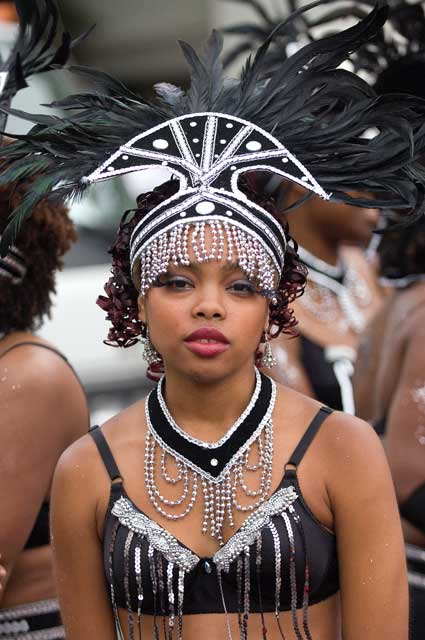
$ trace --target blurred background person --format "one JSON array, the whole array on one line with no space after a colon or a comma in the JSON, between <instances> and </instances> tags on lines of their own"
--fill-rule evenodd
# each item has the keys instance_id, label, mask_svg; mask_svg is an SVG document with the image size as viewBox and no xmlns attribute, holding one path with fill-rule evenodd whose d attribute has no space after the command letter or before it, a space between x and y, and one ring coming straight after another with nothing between
<instances>
[{"instance_id":1,"label":"blurred background person","mask_svg":"<svg viewBox=\"0 0 425 640\"><path fill-rule=\"evenodd\" d=\"M66 447L88 430L88 410L84 392L73 370L59 350L37 335L37 331L44 318L49 315L55 286L55 272L63 266L62 256L76 240L75 228L64 206L44 203L37 206L30 221L24 224L19 239L0 258L0 466L2 477L0 493L0 509L2 516L0 531L1 562L5 570L0 576L0 638L64 638L57 600L51 558L49 522L49 497L53 474L58 458ZM64 63L69 53L70 44L67 39L56 45L49 37L56 32L57 11L54 5L44 0L33 2L0 3L0 19L20 19L11 50L2 56L1 71L2 84L0 100L2 108L8 107L15 92L26 86L25 77L34 73L51 70L52 65ZM32 187L31 182L20 181L0 189L0 238L12 212ZM3 131L5 117L3 113L1 130Z\"/></svg>"},{"instance_id":2,"label":"blurred background person","mask_svg":"<svg viewBox=\"0 0 425 640\"><path fill-rule=\"evenodd\" d=\"M356 207L355 213L350 205L322 201L314 195L304 199L305 192L298 186L290 186L278 179L272 179L267 187L271 191L276 190L280 209L289 222L291 233L298 244L300 258L309 270L305 294L292 305L298 321L296 340L282 335L273 347L278 366L269 372L275 379L319 400L332 408L355 414L352 377L360 336L368 322L380 308L383 293L377 282L375 271L365 257L365 250L369 244L379 219L378 211L371 208ZM270 35L289 14L295 3L282 3L274 13L266 3L243 0L237 3L251 8L253 19L225 28L226 32L240 37L227 56L227 63L232 64L243 55L250 52ZM311 30L314 21L302 14L297 19L281 27L267 55L271 69L283 58L288 57L305 43L314 40ZM362 195L367 204L368 194L352 194ZM297 202L295 212L290 211Z\"/></svg>"},{"instance_id":3,"label":"blurred background person","mask_svg":"<svg viewBox=\"0 0 425 640\"><path fill-rule=\"evenodd\" d=\"M380 311L368 325L362 335L353 378L357 415L370 421L382 437L395 485L405 537L411 600L410 640L422 640L425 636L425 222L423 211L416 223L406 227L401 225L396 211L388 211L386 215L386 228L378 245L377 260L380 282L390 293ZM357 72L370 80L378 94L386 97L390 106L393 94L404 93L425 99L425 2L393 2L390 7L389 20L373 42L362 47L352 56L352 63ZM369 10L372 2L345 4L322 19L327 29L331 29L336 20L357 18Z\"/></svg>"}]
</instances>

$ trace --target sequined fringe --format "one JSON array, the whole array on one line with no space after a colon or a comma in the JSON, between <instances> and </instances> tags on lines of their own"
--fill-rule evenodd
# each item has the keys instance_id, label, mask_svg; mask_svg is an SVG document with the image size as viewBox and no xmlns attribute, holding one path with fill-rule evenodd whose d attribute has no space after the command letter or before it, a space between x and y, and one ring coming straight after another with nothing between
<instances>
[{"instance_id":1,"label":"sequined fringe","mask_svg":"<svg viewBox=\"0 0 425 640\"><path fill-rule=\"evenodd\" d=\"M137 589L137 614L138 632L139 640L142 640L142 631L141 612L142 602L144 597L143 590L142 578L141 561L141 546L137 545L135 549L135 570Z\"/></svg>"},{"instance_id":2,"label":"sequined fringe","mask_svg":"<svg viewBox=\"0 0 425 640\"><path fill-rule=\"evenodd\" d=\"M120 524L117 520L114 524L111 534L111 538L109 548L108 558L109 572L109 581L110 587L111 601L114 619L117 630L122 636L122 630L118 614L118 610L115 597L114 580L113 560L113 556L115 545L117 533Z\"/></svg>"},{"instance_id":3,"label":"sequined fringe","mask_svg":"<svg viewBox=\"0 0 425 640\"><path fill-rule=\"evenodd\" d=\"M124 549L124 586L127 609L128 617L129 640L135 640L134 631L134 624L133 613L131 604L130 587L129 583L130 579L130 570L129 553L131 544L134 536L134 532L130 530L126 538Z\"/></svg>"},{"instance_id":4,"label":"sequined fringe","mask_svg":"<svg viewBox=\"0 0 425 640\"><path fill-rule=\"evenodd\" d=\"M174 634L175 614L175 601L173 583L173 577L174 565L171 563L167 563L167 578L168 600L169 617L168 630L168 639L172 640Z\"/></svg>"},{"instance_id":5,"label":"sequined fringe","mask_svg":"<svg viewBox=\"0 0 425 640\"><path fill-rule=\"evenodd\" d=\"M250 607L250 549L247 545L244 550L244 593L243 628L243 636L244 640L248 639L248 627Z\"/></svg>"},{"instance_id":6,"label":"sequined fringe","mask_svg":"<svg viewBox=\"0 0 425 640\"><path fill-rule=\"evenodd\" d=\"M183 614L184 592L184 585L185 573L180 567L178 570L178 591L177 604L178 626L178 640L182 640L183 620Z\"/></svg>"},{"instance_id":7,"label":"sequined fringe","mask_svg":"<svg viewBox=\"0 0 425 640\"><path fill-rule=\"evenodd\" d=\"M237 592L238 614L238 620L241 638L242 636L242 583L243 563L243 559L242 555L238 555L236 562L236 572Z\"/></svg>"},{"instance_id":8,"label":"sequined fringe","mask_svg":"<svg viewBox=\"0 0 425 640\"><path fill-rule=\"evenodd\" d=\"M308 621L309 596L310 584L310 576L307 545L304 530L301 519L293 507L290 505L289 510L295 521L299 530L304 550L305 564L305 576L303 594L302 616L303 618L303 627L307 640L312 640L311 632L310 631Z\"/></svg>"},{"instance_id":9,"label":"sequined fringe","mask_svg":"<svg viewBox=\"0 0 425 640\"><path fill-rule=\"evenodd\" d=\"M148 560L149 564L150 576L152 587L153 593L154 615L154 630L155 640L159 640L159 631L157 621L157 597L158 591L156 571L155 565L155 561L154 548L149 543L148 552Z\"/></svg>"},{"instance_id":10,"label":"sequined fringe","mask_svg":"<svg viewBox=\"0 0 425 640\"><path fill-rule=\"evenodd\" d=\"M220 592L223 606L223 609L225 614L227 634L228 640L233 640L231 629L229 616L226 605L224 595L222 580L221 569L219 568L218 567L217 572L219 587Z\"/></svg>"},{"instance_id":11,"label":"sequined fringe","mask_svg":"<svg viewBox=\"0 0 425 640\"><path fill-rule=\"evenodd\" d=\"M280 598L282 582L282 560L280 542L279 536L276 528L273 522L270 522L269 527L272 535L275 555L275 616L280 635L284 640L284 635L280 621Z\"/></svg>"},{"instance_id":12,"label":"sequined fringe","mask_svg":"<svg viewBox=\"0 0 425 640\"><path fill-rule=\"evenodd\" d=\"M165 605L165 590L164 573L163 562L161 554L157 552L156 557L156 561L154 565L156 569L158 589L159 591L160 608L160 612L162 619L162 625L163 629L164 639L167 638L166 608Z\"/></svg>"},{"instance_id":13,"label":"sequined fringe","mask_svg":"<svg viewBox=\"0 0 425 640\"><path fill-rule=\"evenodd\" d=\"M255 560L256 568L256 574L258 590L258 595L260 608L260 612L262 628L262 636L263 640L267 640L267 631L264 614L263 605L261 583L261 575L262 553L262 535L261 530L256 541L256 556Z\"/></svg>"},{"instance_id":14,"label":"sequined fringe","mask_svg":"<svg viewBox=\"0 0 425 640\"><path fill-rule=\"evenodd\" d=\"M295 540L290 519L287 513L283 512L282 517L284 520L289 540L290 552L290 589L291 593L290 597L291 601L291 610L294 630L298 640L303 640L303 637L299 627L297 611L297 595L296 572Z\"/></svg>"}]
</instances>

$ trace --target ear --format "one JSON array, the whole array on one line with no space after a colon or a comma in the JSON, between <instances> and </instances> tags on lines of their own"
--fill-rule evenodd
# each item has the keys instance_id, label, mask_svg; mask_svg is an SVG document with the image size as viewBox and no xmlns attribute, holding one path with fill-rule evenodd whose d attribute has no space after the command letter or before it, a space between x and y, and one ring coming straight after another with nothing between
<instances>
[{"instance_id":1,"label":"ear","mask_svg":"<svg viewBox=\"0 0 425 640\"><path fill-rule=\"evenodd\" d=\"M143 295L139 294L137 304L138 302L138 314L139 320L145 324L147 324L146 303L146 296L141 296Z\"/></svg>"}]
</instances>

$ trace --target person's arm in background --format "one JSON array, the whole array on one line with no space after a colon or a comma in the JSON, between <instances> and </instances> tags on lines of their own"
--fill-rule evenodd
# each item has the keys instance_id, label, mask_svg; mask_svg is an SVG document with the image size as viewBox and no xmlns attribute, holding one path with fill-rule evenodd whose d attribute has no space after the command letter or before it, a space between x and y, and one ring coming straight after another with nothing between
<instances>
[{"instance_id":1,"label":"person's arm in background","mask_svg":"<svg viewBox=\"0 0 425 640\"><path fill-rule=\"evenodd\" d=\"M422 494L422 524L414 519L416 523L406 516L405 531L407 541L421 546L425 546L425 314L423 310L416 318L404 351L404 356L400 369L399 381L390 405L387 420L387 428L384 443L393 478L400 507L402 511L404 506L415 491L423 487Z\"/></svg>"},{"instance_id":2,"label":"person's arm in background","mask_svg":"<svg viewBox=\"0 0 425 640\"><path fill-rule=\"evenodd\" d=\"M87 407L83 392L71 369L59 356L44 349L33 346L20 346L1 359L0 410L0 472L2 479L0 486L0 512L3 516L0 531L0 548L6 573L0 593L0 602L7 589L7 582L17 559L24 548L43 502L47 499L56 464L63 450L74 440L87 431Z\"/></svg>"}]
</instances>

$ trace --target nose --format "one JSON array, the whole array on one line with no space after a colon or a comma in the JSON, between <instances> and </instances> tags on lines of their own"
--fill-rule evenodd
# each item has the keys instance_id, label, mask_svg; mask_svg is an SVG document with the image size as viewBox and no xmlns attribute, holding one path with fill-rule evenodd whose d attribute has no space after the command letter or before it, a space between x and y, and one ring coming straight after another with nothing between
<instances>
[{"instance_id":1,"label":"nose","mask_svg":"<svg viewBox=\"0 0 425 640\"><path fill-rule=\"evenodd\" d=\"M192 314L194 317L207 319L222 320L226 317L226 310L224 304L222 292L214 285L210 284L209 286L200 287L198 290L199 294L192 310Z\"/></svg>"}]
</instances>

